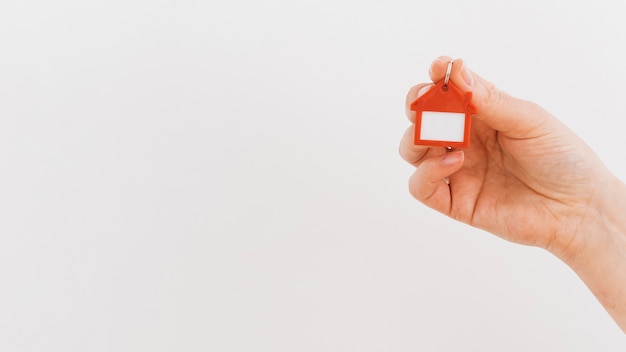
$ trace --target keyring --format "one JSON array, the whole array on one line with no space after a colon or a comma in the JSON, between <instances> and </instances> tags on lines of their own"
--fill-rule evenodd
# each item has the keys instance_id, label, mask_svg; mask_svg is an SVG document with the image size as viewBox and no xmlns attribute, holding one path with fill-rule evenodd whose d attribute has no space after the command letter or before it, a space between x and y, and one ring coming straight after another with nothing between
<instances>
[{"instance_id":1,"label":"keyring","mask_svg":"<svg viewBox=\"0 0 626 352\"><path fill-rule=\"evenodd\" d=\"M450 60L450 62L448 64L443 86L444 90L447 89L451 73L453 62L453 60Z\"/></svg>"}]
</instances>

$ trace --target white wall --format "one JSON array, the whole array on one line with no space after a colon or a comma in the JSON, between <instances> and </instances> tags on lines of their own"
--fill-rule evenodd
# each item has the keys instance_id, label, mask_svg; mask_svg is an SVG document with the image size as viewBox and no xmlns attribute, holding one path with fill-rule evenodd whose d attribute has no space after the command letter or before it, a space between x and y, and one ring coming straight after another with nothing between
<instances>
[{"instance_id":1,"label":"white wall","mask_svg":"<svg viewBox=\"0 0 626 352\"><path fill-rule=\"evenodd\" d=\"M426 80L430 61L442 54L465 58L469 66L510 93L540 103L582 136L619 177L626 180L623 133L626 89L626 7L624 1L481 1L287 0L281 1L151 0L138 1L4 0L0 1L0 351L623 351L626 346L623 334L571 270L543 250L514 245L441 216L412 200L406 189L411 168L398 157L397 145L408 123L403 114L405 93L410 86Z\"/></svg>"}]
</instances>

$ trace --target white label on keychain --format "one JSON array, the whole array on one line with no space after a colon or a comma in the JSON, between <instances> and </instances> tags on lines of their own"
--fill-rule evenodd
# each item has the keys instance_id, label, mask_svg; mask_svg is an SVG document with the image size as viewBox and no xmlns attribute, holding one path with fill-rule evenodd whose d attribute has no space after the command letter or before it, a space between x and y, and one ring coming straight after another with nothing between
<instances>
[{"instance_id":1,"label":"white label on keychain","mask_svg":"<svg viewBox=\"0 0 626 352\"><path fill-rule=\"evenodd\" d=\"M420 138L423 140L442 141L459 142L464 142L465 122L465 114L463 113L442 112L430 111L422 111Z\"/></svg>"}]
</instances>

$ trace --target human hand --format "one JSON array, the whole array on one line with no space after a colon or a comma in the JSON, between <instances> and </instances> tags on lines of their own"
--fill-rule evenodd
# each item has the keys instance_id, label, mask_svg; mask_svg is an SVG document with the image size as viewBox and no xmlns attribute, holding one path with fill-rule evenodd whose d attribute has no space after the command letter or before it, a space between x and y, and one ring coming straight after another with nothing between
<instances>
[{"instance_id":1,"label":"human hand","mask_svg":"<svg viewBox=\"0 0 626 352\"><path fill-rule=\"evenodd\" d=\"M426 205L455 219L493 233L513 242L542 247L565 259L576 254L585 240L581 231L586 231L586 221L602 210L602 201L606 199L607 185L614 178L591 149L567 127L536 104L511 97L468 69L462 60L454 60L450 80L463 91L471 91L478 113L473 117L470 149L448 151L444 148L417 146L413 144L414 126L407 128L400 146L400 155L417 169L408 183L411 194ZM434 83L444 79L449 57L439 57L431 66L430 75ZM416 115L408 106L432 85L421 84L412 88L407 96L407 114L412 123Z\"/></svg>"},{"instance_id":2,"label":"human hand","mask_svg":"<svg viewBox=\"0 0 626 352\"><path fill-rule=\"evenodd\" d=\"M450 78L460 90L473 92L473 104L479 112L473 117L470 148L463 150L417 146L413 144L414 130L413 124L406 130L400 145L400 155L417 169L408 182L411 194L426 205L455 219L488 231L512 242L546 248L574 269L626 334L626 216L626 186L609 171L591 149L569 129L550 114L535 104L511 97L468 69L462 60L455 60ZM431 64L430 76L434 83L443 80L450 57L440 57ZM433 84L420 84L410 90L407 97L407 114L411 122L415 122L415 113L409 110L409 105Z\"/></svg>"}]
</instances>

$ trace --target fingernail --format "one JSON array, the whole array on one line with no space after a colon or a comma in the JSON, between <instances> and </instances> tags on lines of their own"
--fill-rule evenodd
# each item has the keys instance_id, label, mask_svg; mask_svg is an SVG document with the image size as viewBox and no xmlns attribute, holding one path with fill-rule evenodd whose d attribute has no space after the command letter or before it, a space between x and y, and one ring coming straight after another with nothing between
<instances>
[{"instance_id":1,"label":"fingernail","mask_svg":"<svg viewBox=\"0 0 626 352\"><path fill-rule=\"evenodd\" d=\"M442 159L440 163L443 166L452 166L460 162L463 158L463 152L461 151L456 151L454 152L450 152L445 155Z\"/></svg>"},{"instance_id":2,"label":"fingernail","mask_svg":"<svg viewBox=\"0 0 626 352\"><path fill-rule=\"evenodd\" d=\"M474 83L474 79L473 74L469 69L465 63L463 66L462 73L462 77L465 82L468 86L472 86Z\"/></svg>"},{"instance_id":3,"label":"fingernail","mask_svg":"<svg viewBox=\"0 0 626 352\"><path fill-rule=\"evenodd\" d=\"M426 93L432 86L433 85L429 85L424 87L423 87L418 91L417 96L418 97L420 97Z\"/></svg>"}]
</instances>

